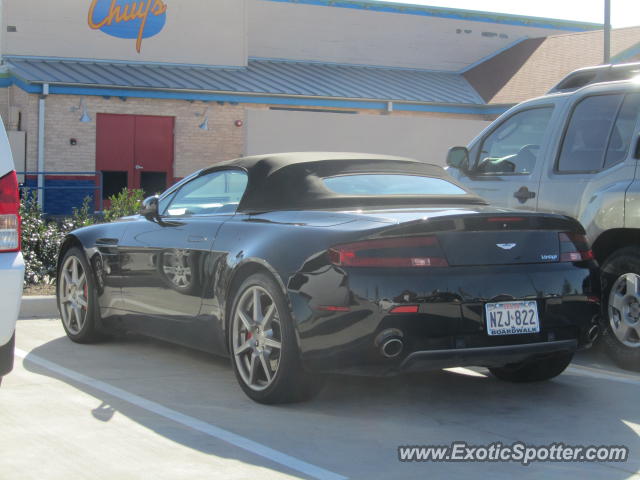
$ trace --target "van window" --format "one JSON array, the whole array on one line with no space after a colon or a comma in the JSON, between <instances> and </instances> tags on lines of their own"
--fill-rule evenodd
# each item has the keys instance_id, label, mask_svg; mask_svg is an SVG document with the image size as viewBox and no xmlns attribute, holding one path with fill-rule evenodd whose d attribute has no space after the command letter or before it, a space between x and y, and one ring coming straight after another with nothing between
<instances>
[{"instance_id":1,"label":"van window","mask_svg":"<svg viewBox=\"0 0 640 480\"><path fill-rule=\"evenodd\" d=\"M520 112L508 118L489 135L483 140L474 173L482 175L528 175L533 171L540 152L540 148L543 143L552 113L553 106L530 109Z\"/></svg>"},{"instance_id":2,"label":"van window","mask_svg":"<svg viewBox=\"0 0 640 480\"><path fill-rule=\"evenodd\" d=\"M572 114L564 139L557 167L558 172L564 173L591 172L599 171L622 161L626 158L637 121L640 102L640 94L630 94L625 98L623 94L608 94L588 97L579 102Z\"/></svg>"}]
</instances>

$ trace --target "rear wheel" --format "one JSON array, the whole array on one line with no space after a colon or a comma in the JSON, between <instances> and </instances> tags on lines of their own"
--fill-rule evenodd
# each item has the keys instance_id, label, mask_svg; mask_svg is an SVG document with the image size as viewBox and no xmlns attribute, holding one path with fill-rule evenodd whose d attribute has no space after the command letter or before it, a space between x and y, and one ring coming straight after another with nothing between
<instances>
[{"instance_id":1,"label":"rear wheel","mask_svg":"<svg viewBox=\"0 0 640 480\"><path fill-rule=\"evenodd\" d=\"M245 394L257 402L267 404L288 403L308 399L319 391L320 382L304 371L301 364L292 320L287 303L277 284L265 274L256 274L245 280L236 293L231 311L229 337L231 359L236 377Z\"/></svg>"},{"instance_id":2,"label":"rear wheel","mask_svg":"<svg viewBox=\"0 0 640 480\"><path fill-rule=\"evenodd\" d=\"M102 339L98 329L98 308L95 298L95 285L83 252L75 247L68 250L63 257L57 281L57 300L63 326L68 337L73 341L79 343L92 343Z\"/></svg>"},{"instance_id":3,"label":"rear wheel","mask_svg":"<svg viewBox=\"0 0 640 480\"><path fill-rule=\"evenodd\" d=\"M608 354L619 366L627 369L640 370L640 247L626 247L615 252L606 259L602 266L602 300L606 326L602 339Z\"/></svg>"},{"instance_id":4,"label":"rear wheel","mask_svg":"<svg viewBox=\"0 0 640 480\"><path fill-rule=\"evenodd\" d=\"M561 374L571 362L573 355L572 353L559 353L535 360L527 361L495 368L489 368L490 372L495 376L501 380L517 383L523 383L549 380Z\"/></svg>"}]
</instances>

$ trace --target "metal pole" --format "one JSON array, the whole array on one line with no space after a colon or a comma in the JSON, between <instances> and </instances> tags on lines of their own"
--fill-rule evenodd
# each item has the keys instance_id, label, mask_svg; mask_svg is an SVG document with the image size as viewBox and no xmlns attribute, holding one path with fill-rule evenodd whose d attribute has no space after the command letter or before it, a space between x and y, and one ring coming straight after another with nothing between
<instances>
[{"instance_id":1,"label":"metal pole","mask_svg":"<svg viewBox=\"0 0 640 480\"><path fill-rule=\"evenodd\" d=\"M49 84L43 84L42 94L39 99L38 137L38 148L37 169L38 173L37 180L37 202L41 212L44 208L45 192L45 178L44 174L45 166L45 126L46 98L49 93Z\"/></svg>"},{"instance_id":2,"label":"metal pole","mask_svg":"<svg viewBox=\"0 0 640 480\"><path fill-rule=\"evenodd\" d=\"M604 17L605 15L604 24L604 64L610 64L610 47L611 25L610 15L611 13L611 4L610 0L605 0L605 6Z\"/></svg>"}]
</instances>

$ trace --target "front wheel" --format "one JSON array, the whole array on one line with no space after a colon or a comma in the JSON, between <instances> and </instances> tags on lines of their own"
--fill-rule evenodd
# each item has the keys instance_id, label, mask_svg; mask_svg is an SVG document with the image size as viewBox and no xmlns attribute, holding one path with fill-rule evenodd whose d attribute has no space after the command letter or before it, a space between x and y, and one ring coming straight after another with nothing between
<instances>
[{"instance_id":1,"label":"front wheel","mask_svg":"<svg viewBox=\"0 0 640 480\"><path fill-rule=\"evenodd\" d=\"M236 293L231 310L229 337L231 360L236 377L245 394L257 402L267 404L289 403L308 399L318 391L320 386L319 379L311 377L302 367L292 319L285 297L274 280L263 274L256 274L244 281Z\"/></svg>"},{"instance_id":2,"label":"front wheel","mask_svg":"<svg viewBox=\"0 0 640 480\"><path fill-rule=\"evenodd\" d=\"M568 366L571 362L573 355L572 353L558 353L542 358L499 367L489 368L490 372L500 380L516 383L523 383L549 380L561 374Z\"/></svg>"},{"instance_id":3,"label":"front wheel","mask_svg":"<svg viewBox=\"0 0 640 480\"><path fill-rule=\"evenodd\" d=\"M57 280L57 300L63 326L68 337L76 343L94 343L103 337L98 330L98 306L96 301L95 288L93 277L90 272L88 264L82 251L75 247L68 250L63 257Z\"/></svg>"},{"instance_id":4,"label":"front wheel","mask_svg":"<svg viewBox=\"0 0 640 480\"><path fill-rule=\"evenodd\" d=\"M615 252L607 258L602 266L602 287L603 313L605 317L606 327L602 339L608 354L620 367L632 370L640 370L640 247L626 247Z\"/></svg>"}]
</instances>

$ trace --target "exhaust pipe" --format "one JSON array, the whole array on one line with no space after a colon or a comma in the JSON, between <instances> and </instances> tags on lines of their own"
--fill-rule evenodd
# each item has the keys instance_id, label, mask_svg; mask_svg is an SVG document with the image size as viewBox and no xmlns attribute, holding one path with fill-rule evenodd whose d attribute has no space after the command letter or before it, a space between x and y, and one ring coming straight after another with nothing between
<instances>
[{"instance_id":1,"label":"exhaust pipe","mask_svg":"<svg viewBox=\"0 0 640 480\"><path fill-rule=\"evenodd\" d=\"M587 333L587 339L592 343L597 339L600 333L600 329L598 325L596 324L591 326Z\"/></svg>"},{"instance_id":2,"label":"exhaust pipe","mask_svg":"<svg viewBox=\"0 0 640 480\"><path fill-rule=\"evenodd\" d=\"M379 334L376 339L375 344L378 348L381 355L389 359L398 357L402 352L404 348L403 333L397 329L387 329Z\"/></svg>"},{"instance_id":3,"label":"exhaust pipe","mask_svg":"<svg viewBox=\"0 0 640 480\"><path fill-rule=\"evenodd\" d=\"M404 347L404 343L399 337L393 337L388 339L383 342L380 348L381 354L387 358L394 358L401 354Z\"/></svg>"}]
</instances>

